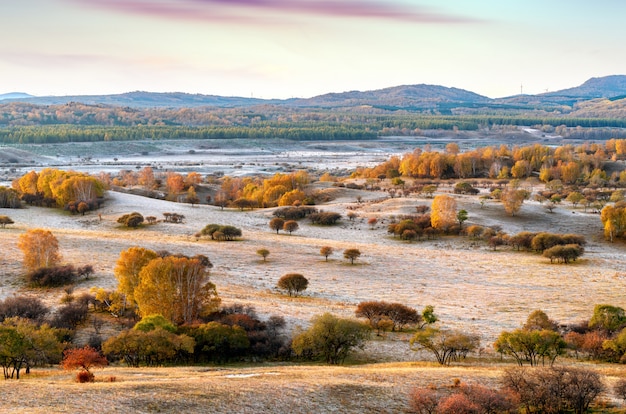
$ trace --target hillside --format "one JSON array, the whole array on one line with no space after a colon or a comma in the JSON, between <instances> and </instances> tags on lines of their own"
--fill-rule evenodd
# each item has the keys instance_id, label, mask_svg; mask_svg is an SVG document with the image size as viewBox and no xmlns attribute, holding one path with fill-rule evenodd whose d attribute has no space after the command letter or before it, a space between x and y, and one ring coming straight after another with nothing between
<instances>
[{"instance_id":1,"label":"hillside","mask_svg":"<svg viewBox=\"0 0 626 414\"><path fill-rule=\"evenodd\" d=\"M462 89L433 85L420 84L396 86L372 91L354 91L324 94L310 98L286 99L265 99L181 93L177 92L173 93L133 92L111 95L34 97L26 94L14 94L0 95L0 100L7 102L24 102L41 105L55 105L76 102L87 104L102 104L125 107L144 108L156 107L165 108L199 107L206 106L229 108L244 108L267 104L288 107L306 107L341 108L369 106L392 110L402 109L413 111L435 110L448 112L453 108L483 108L487 110L504 109L526 110L544 107L552 108L556 105L572 106L574 103L599 98L611 98L626 94L626 75L615 75L603 77L592 78L578 86L558 91L535 95L522 95L493 99Z\"/></svg>"}]
</instances>

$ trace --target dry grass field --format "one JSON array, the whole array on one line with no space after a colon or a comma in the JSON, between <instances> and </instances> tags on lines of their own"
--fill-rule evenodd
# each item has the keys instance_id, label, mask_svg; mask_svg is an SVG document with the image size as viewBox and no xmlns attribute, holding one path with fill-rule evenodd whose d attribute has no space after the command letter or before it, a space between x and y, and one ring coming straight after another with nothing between
<instances>
[{"instance_id":1,"label":"dry grass field","mask_svg":"<svg viewBox=\"0 0 626 414\"><path fill-rule=\"evenodd\" d=\"M337 227L319 227L301 221L299 230L291 235L273 232L268 226L272 210L237 211L210 206L193 206L111 192L99 218L95 213L75 217L60 211L33 207L17 210L0 209L0 214L10 216L16 223L0 231L0 299L16 293L34 293L55 306L65 293L60 289L33 292L23 285L22 255L17 248L18 235L31 228L49 228L59 240L64 261L77 265L93 264L96 275L76 286L77 292L95 287L115 288L113 269L121 251L136 245L158 250L207 255L213 263L212 277L224 304L244 303L253 305L262 319L276 313L286 318L289 330L306 325L312 316L328 311L343 317L352 317L357 303L366 300L397 301L421 310L426 305L433 305L442 325L480 334L482 360L443 369L432 363L428 354L417 354L409 349L409 333L390 335L386 340L376 339L354 357L363 364L344 367L280 365L138 369L111 367L96 372L97 383L82 385L73 382L72 375L59 369L39 370L22 380L1 382L0 412L27 412L38 413L92 411L96 408L112 412L281 412L304 413L345 412L402 412L408 409L406 393L413 385L448 384L456 377L465 382L496 384L504 364L498 364L491 345L501 330L518 328L533 310L540 309L562 324L589 318L595 304L604 303L625 307L626 256L623 245L604 243L599 216L563 205L550 214L537 204L527 201L516 218L505 215L502 206L492 202L482 207L475 197L458 196L459 207L469 211L469 224L500 225L509 235L524 230L585 234L589 243L582 259L571 265L553 265L538 255L501 249L494 252L483 244L455 236L410 243L387 236L386 227L392 216L413 213L417 204L430 204L430 200L416 197L380 200L385 194L340 189L334 201L319 208L344 214L350 205L359 216L352 222L345 217ZM132 211L161 218L164 211L186 215L183 224L160 223L134 230L120 228L115 219ZM196 239L193 235L208 223L231 224L243 229L243 239L235 242L214 242ZM289 272L301 273L310 280L303 298L290 298L274 289L278 278ZM624 367L599 366L609 382L626 375ZM344 248L358 248L364 254L352 265L341 256ZM336 250L327 263L318 251L325 244ZM265 263L255 252L263 246L271 252ZM374 230L366 222L372 216L380 219ZM356 196L362 196L364 203L356 204Z\"/></svg>"}]
</instances>

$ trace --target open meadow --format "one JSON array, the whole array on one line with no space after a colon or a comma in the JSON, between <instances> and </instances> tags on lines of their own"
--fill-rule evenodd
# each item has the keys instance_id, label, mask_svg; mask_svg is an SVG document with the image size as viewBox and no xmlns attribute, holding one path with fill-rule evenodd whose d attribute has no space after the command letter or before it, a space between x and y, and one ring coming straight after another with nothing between
<instances>
[{"instance_id":1,"label":"open meadow","mask_svg":"<svg viewBox=\"0 0 626 414\"><path fill-rule=\"evenodd\" d=\"M0 231L0 300L15 294L34 294L56 307L65 293L62 288L39 290L26 287L18 236L31 228L47 228L58 238L64 262L95 267L93 276L76 284L74 294L96 287L114 289L117 283L113 270L121 252L134 245L188 255L204 254L212 261L211 278L224 305L239 303L253 306L262 320L274 314L285 317L288 333L298 327L308 327L311 318L327 311L342 317L353 317L358 302L373 300L397 302L419 309L432 304L441 326L477 334L481 341L479 356L446 368L437 366L429 353L411 351L409 342L412 332L388 333L385 338L374 336L364 349L354 353L345 367L278 363L225 366L132 369L118 365L96 371L96 384L76 384L72 374L58 368L36 369L22 380L0 382L0 412L84 412L99 406L109 412L284 412L302 413L345 412L407 412L407 394L413 386L449 386L456 377L463 382L497 386L502 370L515 362L502 362L492 346L501 331L519 328L530 313L538 308L563 325L589 319L595 304L606 303L625 307L626 260L623 244L605 242L599 215L563 204L549 214L537 201L526 201L516 216L508 216L498 201L480 202L478 196L455 195L459 207L468 211L469 219L464 225L500 226L508 234L545 231L584 234L588 243L583 257L570 265L552 264L539 254L513 251L506 246L495 251L486 244L463 236L440 236L434 240L404 241L387 234L387 226L394 218L414 213L417 205L430 205L432 199L419 195L390 198L387 192L333 187L330 182L313 184L330 195L333 200L315 207L344 216L337 226L315 226L304 220L292 235L268 228L274 209L239 210L202 204L194 206L110 191L101 210L75 216L61 210L30 206L22 209L0 209L0 215L9 215L15 223ZM224 243L194 236L208 223L232 224L244 231L240 240ZM301 297L292 298L275 289L279 277L295 271L309 278L309 287ZM116 218L133 211L160 219L156 224L133 229L121 227ZM622 365L585 365L602 373L607 385L626 375ZM363 255L352 265L342 257L343 250L357 247ZM184 214L184 223L162 222L164 212ZM76 339L87 339L93 327L85 322ZM109 320L103 331L113 335L123 328ZM321 246L330 246L336 252L326 260L320 253ZM609 391L601 399L618 406L622 403ZM450 194L453 188L442 184L435 194ZM265 262L256 252L263 247L271 251ZM575 359L559 359L559 363L579 365ZM357 214L353 221L346 218L349 211ZM371 217L379 219L374 226L367 223Z\"/></svg>"}]
</instances>

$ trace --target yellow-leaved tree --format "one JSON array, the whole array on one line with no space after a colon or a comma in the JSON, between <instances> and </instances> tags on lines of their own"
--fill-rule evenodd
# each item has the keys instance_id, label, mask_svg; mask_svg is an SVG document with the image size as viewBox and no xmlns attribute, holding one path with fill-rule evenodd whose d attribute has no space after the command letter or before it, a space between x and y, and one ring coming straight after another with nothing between
<instances>
[{"instance_id":1,"label":"yellow-leaved tree","mask_svg":"<svg viewBox=\"0 0 626 414\"><path fill-rule=\"evenodd\" d=\"M456 200L452 197L447 195L437 195L433 200L431 208L431 224L433 228L445 231L456 224L457 206Z\"/></svg>"},{"instance_id":2,"label":"yellow-leaved tree","mask_svg":"<svg viewBox=\"0 0 626 414\"><path fill-rule=\"evenodd\" d=\"M118 281L118 291L126 295L126 298L129 303L135 303L134 293L135 289L139 283L139 275L141 270L152 260L158 257L155 251L144 248L135 246L121 252L114 271L114 274Z\"/></svg>"},{"instance_id":3,"label":"yellow-leaved tree","mask_svg":"<svg viewBox=\"0 0 626 414\"><path fill-rule=\"evenodd\" d=\"M174 256L165 256L151 260L139 273L139 283L135 288L133 294L139 309L139 314L143 317L153 314L160 314L176 324L188 324L197 320L201 315L205 315L217 309L220 301L214 284L210 282L207 263L198 258L193 258Z\"/></svg>"},{"instance_id":4,"label":"yellow-leaved tree","mask_svg":"<svg viewBox=\"0 0 626 414\"><path fill-rule=\"evenodd\" d=\"M59 246L57 238L48 230L40 229L32 229L19 236L18 247L24 253L24 266L30 271L35 270L39 268L55 266L60 262L61 258L59 251Z\"/></svg>"}]
</instances>

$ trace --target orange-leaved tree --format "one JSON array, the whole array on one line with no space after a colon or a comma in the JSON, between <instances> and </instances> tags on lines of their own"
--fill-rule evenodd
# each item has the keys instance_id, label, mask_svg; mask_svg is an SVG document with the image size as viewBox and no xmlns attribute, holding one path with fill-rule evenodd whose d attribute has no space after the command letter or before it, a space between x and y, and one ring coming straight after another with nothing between
<instances>
[{"instance_id":1,"label":"orange-leaved tree","mask_svg":"<svg viewBox=\"0 0 626 414\"><path fill-rule=\"evenodd\" d=\"M86 345L84 348L67 349L64 353L64 357L62 363L62 367L66 370L80 369L77 375L78 382L94 382L94 376L91 370L92 368L108 366L108 362L105 356L101 355L97 350Z\"/></svg>"}]
</instances>

